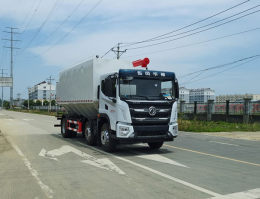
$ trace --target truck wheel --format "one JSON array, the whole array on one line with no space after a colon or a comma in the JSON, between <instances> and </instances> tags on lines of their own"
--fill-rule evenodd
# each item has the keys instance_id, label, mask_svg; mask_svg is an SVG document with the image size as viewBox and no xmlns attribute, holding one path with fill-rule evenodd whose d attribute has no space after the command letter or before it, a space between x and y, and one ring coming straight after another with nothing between
<instances>
[{"instance_id":1,"label":"truck wheel","mask_svg":"<svg viewBox=\"0 0 260 199\"><path fill-rule=\"evenodd\" d=\"M75 137L77 136L77 132L71 131L67 129L67 118L63 118L61 121L61 133L64 138L68 138Z\"/></svg>"},{"instance_id":2,"label":"truck wheel","mask_svg":"<svg viewBox=\"0 0 260 199\"><path fill-rule=\"evenodd\" d=\"M71 131L69 131L70 137L73 138L77 136L77 132Z\"/></svg>"},{"instance_id":3,"label":"truck wheel","mask_svg":"<svg viewBox=\"0 0 260 199\"><path fill-rule=\"evenodd\" d=\"M66 118L62 118L61 123L61 135L65 138L69 138L70 136L69 130L67 130L67 119Z\"/></svg>"},{"instance_id":4,"label":"truck wheel","mask_svg":"<svg viewBox=\"0 0 260 199\"><path fill-rule=\"evenodd\" d=\"M92 146L96 145L95 129L97 128L92 128L94 127L90 124L92 123L88 121L85 123L84 136L86 140L87 144Z\"/></svg>"},{"instance_id":5,"label":"truck wheel","mask_svg":"<svg viewBox=\"0 0 260 199\"><path fill-rule=\"evenodd\" d=\"M110 130L107 123L104 123L101 128L100 139L101 146L104 150L108 152L112 152L114 151L116 147L116 143L115 140L112 139L110 135Z\"/></svg>"},{"instance_id":6,"label":"truck wheel","mask_svg":"<svg viewBox=\"0 0 260 199\"><path fill-rule=\"evenodd\" d=\"M148 144L150 148L150 149L154 149L155 150L161 148L164 142L150 142L152 143L148 143Z\"/></svg>"}]
</instances>

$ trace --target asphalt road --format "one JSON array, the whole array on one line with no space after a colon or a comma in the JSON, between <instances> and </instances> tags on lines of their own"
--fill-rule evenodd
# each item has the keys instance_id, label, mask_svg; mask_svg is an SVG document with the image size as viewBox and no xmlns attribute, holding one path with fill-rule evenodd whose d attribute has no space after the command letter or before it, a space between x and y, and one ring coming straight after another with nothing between
<instances>
[{"instance_id":1,"label":"asphalt road","mask_svg":"<svg viewBox=\"0 0 260 199\"><path fill-rule=\"evenodd\" d=\"M121 146L115 154L104 153L100 148L87 146L84 140L80 135L73 139L65 139L61 137L59 128L52 127L58 122L55 117L6 111L0 111L0 198L24 198L28 199L53 198L107 198L112 199L121 198L154 198L199 199L208 198L223 199L232 198L255 199L260 198L260 142L217 137L191 133L180 132L179 137L173 142L167 142L158 152L153 152L144 144Z\"/></svg>"}]
</instances>

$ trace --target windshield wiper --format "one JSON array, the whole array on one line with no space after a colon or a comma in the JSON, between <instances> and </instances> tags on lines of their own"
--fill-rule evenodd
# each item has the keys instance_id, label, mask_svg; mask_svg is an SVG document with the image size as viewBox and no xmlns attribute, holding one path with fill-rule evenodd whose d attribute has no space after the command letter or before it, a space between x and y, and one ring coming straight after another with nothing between
<instances>
[{"instance_id":1,"label":"windshield wiper","mask_svg":"<svg viewBox=\"0 0 260 199\"><path fill-rule=\"evenodd\" d=\"M120 98L125 99L129 99L129 97L125 96L120 96Z\"/></svg>"},{"instance_id":2,"label":"windshield wiper","mask_svg":"<svg viewBox=\"0 0 260 199\"><path fill-rule=\"evenodd\" d=\"M170 95L171 99L166 96L163 95L165 94L160 93L160 95L159 95L162 99L170 101L174 99L172 96L171 97Z\"/></svg>"}]
</instances>

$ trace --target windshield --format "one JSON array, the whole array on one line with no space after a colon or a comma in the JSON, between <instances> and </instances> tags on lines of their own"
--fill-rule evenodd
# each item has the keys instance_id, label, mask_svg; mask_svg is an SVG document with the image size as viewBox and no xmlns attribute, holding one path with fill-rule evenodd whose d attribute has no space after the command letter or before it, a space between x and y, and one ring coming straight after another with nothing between
<instances>
[{"instance_id":1,"label":"windshield","mask_svg":"<svg viewBox=\"0 0 260 199\"><path fill-rule=\"evenodd\" d=\"M120 78L120 96L121 98L130 99L137 99L156 100L167 99L169 100L174 99L173 88L173 81L171 80L154 79L134 78L130 78L126 79Z\"/></svg>"}]
</instances>

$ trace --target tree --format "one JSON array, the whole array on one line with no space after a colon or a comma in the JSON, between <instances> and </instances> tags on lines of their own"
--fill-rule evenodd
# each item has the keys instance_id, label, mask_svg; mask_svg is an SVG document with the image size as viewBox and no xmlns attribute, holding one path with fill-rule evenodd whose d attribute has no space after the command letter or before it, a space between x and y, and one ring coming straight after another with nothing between
<instances>
[{"instance_id":1,"label":"tree","mask_svg":"<svg viewBox=\"0 0 260 199\"><path fill-rule=\"evenodd\" d=\"M51 106L55 106L56 105L56 101L54 100L51 101Z\"/></svg>"},{"instance_id":2,"label":"tree","mask_svg":"<svg viewBox=\"0 0 260 199\"><path fill-rule=\"evenodd\" d=\"M10 107L10 103L11 102L7 101L4 100L3 106L5 107L3 108L9 109Z\"/></svg>"},{"instance_id":3,"label":"tree","mask_svg":"<svg viewBox=\"0 0 260 199\"><path fill-rule=\"evenodd\" d=\"M29 104L30 108L31 106L35 106L35 102L33 100L29 100Z\"/></svg>"},{"instance_id":4,"label":"tree","mask_svg":"<svg viewBox=\"0 0 260 199\"><path fill-rule=\"evenodd\" d=\"M49 103L46 99L43 103L44 106L48 106L49 104Z\"/></svg>"},{"instance_id":5,"label":"tree","mask_svg":"<svg viewBox=\"0 0 260 199\"><path fill-rule=\"evenodd\" d=\"M29 108L33 106L35 106L35 104L33 100L29 100ZM28 108L28 100L25 100L23 103L24 108Z\"/></svg>"},{"instance_id":6,"label":"tree","mask_svg":"<svg viewBox=\"0 0 260 199\"><path fill-rule=\"evenodd\" d=\"M36 106L41 106L42 104L40 100L37 100L35 103Z\"/></svg>"},{"instance_id":7,"label":"tree","mask_svg":"<svg viewBox=\"0 0 260 199\"><path fill-rule=\"evenodd\" d=\"M25 100L23 103L24 108L27 108L28 106L28 100Z\"/></svg>"}]
</instances>

